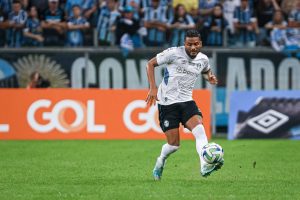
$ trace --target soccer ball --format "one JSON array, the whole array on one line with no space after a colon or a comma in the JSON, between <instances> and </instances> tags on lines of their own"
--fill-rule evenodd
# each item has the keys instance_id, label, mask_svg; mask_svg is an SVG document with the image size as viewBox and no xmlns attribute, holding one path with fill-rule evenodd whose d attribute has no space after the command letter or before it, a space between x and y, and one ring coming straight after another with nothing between
<instances>
[{"instance_id":1,"label":"soccer ball","mask_svg":"<svg viewBox=\"0 0 300 200\"><path fill-rule=\"evenodd\" d=\"M224 155L224 152L221 146L215 143L207 143L202 149L202 150L201 154L204 160L208 163L213 164L221 161Z\"/></svg>"}]
</instances>

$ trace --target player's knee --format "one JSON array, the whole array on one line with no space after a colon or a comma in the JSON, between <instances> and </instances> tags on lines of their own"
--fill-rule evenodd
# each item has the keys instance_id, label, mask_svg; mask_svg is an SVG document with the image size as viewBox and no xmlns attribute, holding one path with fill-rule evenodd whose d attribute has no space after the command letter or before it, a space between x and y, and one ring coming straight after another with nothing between
<instances>
[{"instance_id":1,"label":"player's knee","mask_svg":"<svg viewBox=\"0 0 300 200\"><path fill-rule=\"evenodd\" d=\"M196 139L197 138L202 137L203 134L205 134L205 130L203 125L201 124L199 124L192 129L192 133Z\"/></svg>"},{"instance_id":2,"label":"player's knee","mask_svg":"<svg viewBox=\"0 0 300 200\"><path fill-rule=\"evenodd\" d=\"M180 147L179 143L174 143L176 144L169 144L170 150L171 148L173 152L177 151Z\"/></svg>"}]
</instances>

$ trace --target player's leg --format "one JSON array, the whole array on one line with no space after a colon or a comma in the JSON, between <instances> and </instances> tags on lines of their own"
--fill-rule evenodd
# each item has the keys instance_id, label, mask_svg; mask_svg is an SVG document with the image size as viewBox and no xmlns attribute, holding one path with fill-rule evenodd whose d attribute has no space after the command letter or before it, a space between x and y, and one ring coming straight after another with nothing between
<instances>
[{"instance_id":1,"label":"player's leg","mask_svg":"<svg viewBox=\"0 0 300 200\"><path fill-rule=\"evenodd\" d=\"M187 128L191 131L195 138L196 142L196 148L199 155L201 168L201 172L202 176L207 176L214 171L220 169L223 164L223 160L218 163L214 164L209 164L205 162L201 154L202 149L208 142L204 127L203 125L202 114L199 110L195 102L191 101L192 102L186 102L185 109L184 108L185 111L182 117L182 121L186 128Z\"/></svg>"},{"instance_id":2,"label":"player's leg","mask_svg":"<svg viewBox=\"0 0 300 200\"><path fill-rule=\"evenodd\" d=\"M155 180L160 180L161 178L165 163L167 158L173 153L178 150L180 142L179 133L179 124L180 122L178 109L178 105L176 104L165 106L158 104L159 116L160 125L162 129L166 136L167 142L167 143L162 146L161 153L159 157L158 157L153 171L153 175Z\"/></svg>"},{"instance_id":3,"label":"player's leg","mask_svg":"<svg viewBox=\"0 0 300 200\"><path fill-rule=\"evenodd\" d=\"M208 142L207 138L203 124L202 118L202 114L194 101L190 101L185 103L181 105L184 107L184 111L181 120L185 127L189 129L191 131L195 138L196 142L196 149L200 157L201 154L201 151L204 145L205 146Z\"/></svg>"},{"instance_id":4,"label":"player's leg","mask_svg":"<svg viewBox=\"0 0 300 200\"><path fill-rule=\"evenodd\" d=\"M205 132L204 125L203 127L202 121L202 117L198 115L194 115L186 122L185 126L190 130L191 130L193 135L194 135L196 142L196 148L199 155L201 168L200 171L203 177L204 176L205 177L211 174L212 172L217 170L221 168L224 162L222 159L219 163L212 164L208 164L203 158L201 154L201 151L204 145L206 145L208 142Z\"/></svg>"},{"instance_id":5,"label":"player's leg","mask_svg":"<svg viewBox=\"0 0 300 200\"><path fill-rule=\"evenodd\" d=\"M162 146L161 153L159 157L157 159L155 166L153 170L153 175L155 180L160 180L162 176L163 171L166 161L166 160L172 153L176 152L179 148L180 143L179 130L178 128L174 128L174 129L167 130L165 133L167 139L167 143Z\"/></svg>"},{"instance_id":6,"label":"player's leg","mask_svg":"<svg viewBox=\"0 0 300 200\"><path fill-rule=\"evenodd\" d=\"M208 142L204 127L203 125L202 118L200 115L194 115L190 118L189 118L187 122L185 123L185 127L189 129L192 133L195 138L196 142L196 146L197 154L198 152L200 158L201 166L202 168L205 163L201 155L201 151L202 149Z\"/></svg>"},{"instance_id":7,"label":"player's leg","mask_svg":"<svg viewBox=\"0 0 300 200\"><path fill-rule=\"evenodd\" d=\"M159 158L161 158L163 160L167 159L168 156L178 150L180 143L179 129L177 128L166 131L165 134L167 139L167 143L162 146L161 154L160 154Z\"/></svg>"}]
</instances>

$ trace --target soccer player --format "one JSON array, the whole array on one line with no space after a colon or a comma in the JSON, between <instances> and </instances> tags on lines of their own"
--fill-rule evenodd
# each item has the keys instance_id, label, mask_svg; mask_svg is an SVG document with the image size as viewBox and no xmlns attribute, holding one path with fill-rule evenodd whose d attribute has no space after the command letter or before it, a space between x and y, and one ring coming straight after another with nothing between
<instances>
[{"instance_id":1,"label":"soccer player","mask_svg":"<svg viewBox=\"0 0 300 200\"><path fill-rule=\"evenodd\" d=\"M170 48L158 54L148 62L147 68L147 72L150 88L146 101L148 105L155 105L158 100L158 105L160 125L167 138L167 143L162 146L161 154L157 159L153 172L154 179L160 181L166 160L170 155L178 150L180 145L179 130L179 123L181 123L192 132L196 140L196 148L200 158L201 169L200 172L205 177L214 171L220 168L223 164L223 160L215 164L209 164L204 161L201 155L201 150L208 142L202 122L202 115L196 104L192 98L192 91L197 78L201 74L209 83L215 85L218 81L215 75L212 73L207 56L200 52L202 45L200 34L194 29L186 31L184 46ZM158 89L155 83L154 69L155 67L166 63L166 67L163 80Z\"/></svg>"}]
</instances>

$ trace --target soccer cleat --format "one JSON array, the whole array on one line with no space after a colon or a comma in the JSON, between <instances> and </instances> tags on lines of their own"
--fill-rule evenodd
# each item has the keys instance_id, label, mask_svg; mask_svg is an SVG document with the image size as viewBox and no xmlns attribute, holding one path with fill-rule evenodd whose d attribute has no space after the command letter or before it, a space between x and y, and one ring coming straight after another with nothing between
<instances>
[{"instance_id":1,"label":"soccer cleat","mask_svg":"<svg viewBox=\"0 0 300 200\"><path fill-rule=\"evenodd\" d=\"M222 157L222 160L214 164L205 163L203 166L202 168L201 166L201 174L203 177L207 177L208 176L213 172L219 170L224 164L224 160Z\"/></svg>"},{"instance_id":2,"label":"soccer cleat","mask_svg":"<svg viewBox=\"0 0 300 200\"><path fill-rule=\"evenodd\" d=\"M155 166L153 170L153 174L154 180L157 180L155 181L161 180L162 175L165 163L165 160L163 160L159 158L158 157L155 165Z\"/></svg>"}]
</instances>

